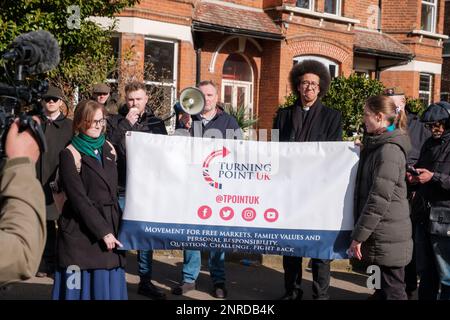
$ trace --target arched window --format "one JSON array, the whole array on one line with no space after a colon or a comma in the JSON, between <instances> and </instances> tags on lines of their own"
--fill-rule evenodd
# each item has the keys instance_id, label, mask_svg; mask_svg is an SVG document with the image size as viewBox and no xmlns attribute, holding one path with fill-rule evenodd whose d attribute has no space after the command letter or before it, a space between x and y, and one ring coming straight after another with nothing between
<instances>
[{"instance_id":1,"label":"arched window","mask_svg":"<svg viewBox=\"0 0 450 320\"><path fill-rule=\"evenodd\" d=\"M233 80L238 81L248 81L248 82L252 81L252 74L250 66L248 62L244 58L244 57L239 54L234 53L229 55L224 64L223 71L223 79Z\"/></svg>"}]
</instances>

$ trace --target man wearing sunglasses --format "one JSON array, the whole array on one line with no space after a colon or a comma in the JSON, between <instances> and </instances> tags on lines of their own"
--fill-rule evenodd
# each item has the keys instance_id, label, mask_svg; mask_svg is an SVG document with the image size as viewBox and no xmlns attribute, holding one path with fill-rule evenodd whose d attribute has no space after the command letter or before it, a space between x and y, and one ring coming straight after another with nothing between
<instances>
[{"instance_id":1,"label":"man wearing sunglasses","mask_svg":"<svg viewBox=\"0 0 450 320\"><path fill-rule=\"evenodd\" d=\"M59 163L59 152L65 148L72 138L72 120L68 119L62 111L65 106L64 104L62 91L56 87L50 86L46 94L43 95L41 102L46 121L42 121L42 127L46 140L48 148L47 152L42 153L36 165L37 176L43 187L46 201L47 236L46 243L42 259L36 276L43 277L54 273L56 250L56 221L59 216L55 207L52 194L49 183L54 180L57 167Z\"/></svg>"},{"instance_id":2,"label":"man wearing sunglasses","mask_svg":"<svg viewBox=\"0 0 450 320\"><path fill-rule=\"evenodd\" d=\"M412 205L412 216L416 222L415 239L417 270L420 277L419 294L419 300L437 300L440 285L440 300L450 300L450 113L450 103L440 102L429 106L422 116L421 121L425 123L425 127L431 132L431 137L423 145L416 167L417 174L407 173L407 181L417 189Z\"/></svg>"}]
</instances>

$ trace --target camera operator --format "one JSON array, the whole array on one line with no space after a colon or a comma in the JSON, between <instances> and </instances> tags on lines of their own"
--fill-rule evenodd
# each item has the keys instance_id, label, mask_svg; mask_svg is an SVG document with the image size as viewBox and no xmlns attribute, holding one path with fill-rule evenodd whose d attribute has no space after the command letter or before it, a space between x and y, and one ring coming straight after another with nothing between
<instances>
[{"instance_id":1,"label":"camera operator","mask_svg":"<svg viewBox=\"0 0 450 320\"><path fill-rule=\"evenodd\" d=\"M0 287L12 281L24 280L34 276L37 270L45 244L46 232L45 201L42 188L36 177L35 164L39 156L39 146L29 130L20 133L17 121L10 126L5 145L5 150L7 158L0 173L0 280Z\"/></svg>"}]
</instances>

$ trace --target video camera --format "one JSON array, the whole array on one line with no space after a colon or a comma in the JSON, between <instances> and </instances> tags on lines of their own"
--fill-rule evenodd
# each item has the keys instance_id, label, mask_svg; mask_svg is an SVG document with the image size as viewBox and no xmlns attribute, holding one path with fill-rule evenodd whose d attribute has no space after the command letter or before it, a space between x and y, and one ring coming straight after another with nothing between
<instances>
[{"instance_id":1,"label":"video camera","mask_svg":"<svg viewBox=\"0 0 450 320\"><path fill-rule=\"evenodd\" d=\"M40 125L32 118L33 114L45 120L40 102L42 95L46 93L48 89L48 82L43 80L28 81L27 77L40 74L51 70L58 65L60 58L59 56L60 52L58 43L51 33L41 30L20 35L16 38L7 50L1 54L1 60L4 64L4 73L5 77L9 83L0 83L0 157L2 160L5 156L4 147L8 129L17 116L19 119L19 133L30 129L37 141L41 152L45 152L47 148L44 134Z\"/></svg>"}]
</instances>

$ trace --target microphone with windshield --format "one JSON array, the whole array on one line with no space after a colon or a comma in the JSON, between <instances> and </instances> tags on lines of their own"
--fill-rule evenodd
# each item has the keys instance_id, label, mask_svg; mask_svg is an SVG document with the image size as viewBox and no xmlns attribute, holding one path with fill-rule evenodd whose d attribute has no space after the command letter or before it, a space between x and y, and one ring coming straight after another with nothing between
<instances>
[{"instance_id":1,"label":"microphone with windshield","mask_svg":"<svg viewBox=\"0 0 450 320\"><path fill-rule=\"evenodd\" d=\"M6 60L13 61L16 66L16 80L21 81L23 78L24 74L31 75L43 73L51 70L59 64L60 58L60 51L58 43L51 33L43 30L40 30L20 35L15 38L8 51L2 55L2 58Z\"/></svg>"},{"instance_id":2,"label":"microphone with windshield","mask_svg":"<svg viewBox=\"0 0 450 320\"><path fill-rule=\"evenodd\" d=\"M60 49L57 41L49 31L39 30L17 36L7 50L1 54L1 58L5 61L5 75L9 77L10 73L14 72L14 79L8 78L9 84L4 83L0 83L0 157L4 157L4 144L8 128L15 118L19 117L19 130L24 131L30 129L38 142L41 152L45 152L47 148L45 138L41 127L36 121L32 119L32 115L37 115L44 119L40 98L48 91L48 81L28 81L28 76L37 75L52 70L59 64L60 58Z\"/></svg>"}]
</instances>

